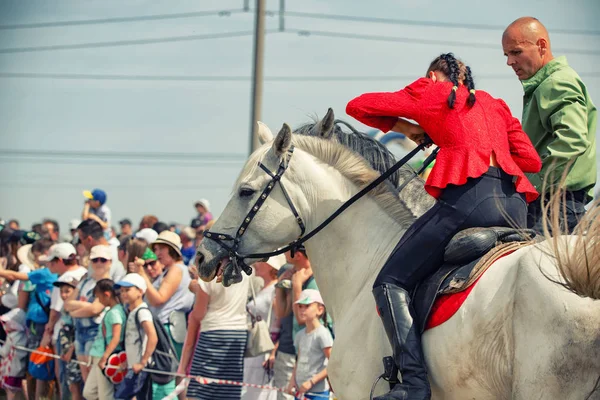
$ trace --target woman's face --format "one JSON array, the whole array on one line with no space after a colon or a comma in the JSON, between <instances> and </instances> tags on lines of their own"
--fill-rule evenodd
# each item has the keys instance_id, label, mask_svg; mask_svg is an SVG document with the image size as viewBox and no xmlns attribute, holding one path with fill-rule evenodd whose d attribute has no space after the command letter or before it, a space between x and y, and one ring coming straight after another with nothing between
<instances>
[{"instance_id":1,"label":"woman's face","mask_svg":"<svg viewBox=\"0 0 600 400\"><path fill-rule=\"evenodd\" d=\"M100 278L109 275L111 264L111 260L110 260L103 258L94 258L96 259L91 259L92 267L95 277Z\"/></svg>"},{"instance_id":2,"label":"woman's face","mask_svg":"<svg viewBox=\"0 0 600 400\"><path fill-rule=\"evenodd\" d=\"M156 244L152 247L158 259L163 265L164 266L169 266L175 263L175 261L169 254L169 247L168 245L160 244Z\"/></svg>"},{"instance_id":3,"label":"woman's face","mask_svg":"<svg viewBox=\"0 0 600 400\"><path fill-rule=\"evenodd\" d=\"M158 276L162 274L164 266L157 260L146 260L145 263L144 268L147 274L153 282Z\"/></svg>"},{"instance_id":4,"label":"woman's face","mask_svg":"<svg viewBox=\"0 0 600 400\"><path fill-rule=\"evenodd\" d=\"M270 281L273 279L272 274L273 269L268 263L264 262L257 262L253 264L256 274L257 277L261 277L266 282Z\"/></svg>"}]
</instances>

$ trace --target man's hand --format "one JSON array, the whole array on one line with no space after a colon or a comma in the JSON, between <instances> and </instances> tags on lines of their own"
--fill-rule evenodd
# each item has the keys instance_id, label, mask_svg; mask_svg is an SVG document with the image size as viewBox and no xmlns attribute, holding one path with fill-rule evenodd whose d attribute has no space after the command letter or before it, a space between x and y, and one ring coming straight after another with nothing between
<instances>
[{"instance_id":1,"label":"man's hand","mask_svg":"<svg viewBox=\"0 0 600 400\"><path fill-rule=\"evenodd\" d=\"M279 283L280 282L284 280L290 280L292 277L294 272L292 268L290 268L281 274L281 275L278 279Z\"/></svg>"},{"instance_id":2,"label":"man's hand","mask_svg":"<svg viewBox=\"0 0 600 400\"><path fill-rule=\"evenodd\" d=\"M292 277L292 285L295 286L301 287L312 275L311 271L307 268L303 268L295 272L294 273Z\"/></svg>"},{"instance_id":3,"label":"man's hand","mask_svg":"<svg viewBox=\"0 0 600 400\"><path fill-rule=\"evenodd\" d=\"M298 393L300 396L309 391L313 386L311 382L309 381L305 381L298 389Z\"/></svg>"},{"instance_id":4,"label":"man's hand","mask_svg":"<svg viewBox=\"0 0 600 400\"><path fill-rule=\"evenodd\" d=\"M105 368L107 361L108 357L105 355L104 354L100 360L99 359L98 365L101 370L103 370Z\"/></svg>"}]
</instances>

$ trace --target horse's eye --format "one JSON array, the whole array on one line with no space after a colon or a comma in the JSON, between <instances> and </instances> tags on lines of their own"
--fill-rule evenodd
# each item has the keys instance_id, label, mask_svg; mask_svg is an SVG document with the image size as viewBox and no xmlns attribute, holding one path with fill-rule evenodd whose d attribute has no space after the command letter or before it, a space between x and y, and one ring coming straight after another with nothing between
<instances>
[{"instance_id":1,"label":"horse's eye","mask_svg":"<svg viewBox=\"0 0 600 400\"><path fill-rule=\"evenodd\" d=\"M241 188L239 192L239 196L242 197L250 197L254 195L256 191L250 188Z\"/></svg>"}]
</instances>

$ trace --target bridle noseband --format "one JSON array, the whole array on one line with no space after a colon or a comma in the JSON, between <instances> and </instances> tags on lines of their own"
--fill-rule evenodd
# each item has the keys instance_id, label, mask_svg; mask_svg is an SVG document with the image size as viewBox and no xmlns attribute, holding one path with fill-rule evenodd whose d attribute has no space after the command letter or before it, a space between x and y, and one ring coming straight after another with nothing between
<instances>
[{"instance_id":1,"label":"bridle noseband","mask_svg":"<svg viewBox=\"0 0 600 400\"><path fill-rule=\"evenodd\" d=\"M380 176L349 199L317 227L305 235L305 225L285 188L281 179L288 167L295 148L292 144L282 159L275 174L259 161L258 166L269 175L271 179L244 219L237 231L235 237L228 234L208 231L204 233L205 238L213 240L227 251L233 265L237 269L241 269L249 276L253 270L243 260L247 258L264 260L291 250L292 256L308 240L318 233L345 210L374 188L382 183L410 160L420 151L433 142L427 136L425 141L419 145ZM238 251L241 239L250 224L274 188L276 183L278 183L301 231L298 238L284 247L274 251L265 253L241 254ZM424 162L420 170L412 177L397 188L398 193L413 179L426 169L429 164L434 160L439 150L437 147ZM226 243L232 241L232 246Z\"/></svg>"}]
</instances>

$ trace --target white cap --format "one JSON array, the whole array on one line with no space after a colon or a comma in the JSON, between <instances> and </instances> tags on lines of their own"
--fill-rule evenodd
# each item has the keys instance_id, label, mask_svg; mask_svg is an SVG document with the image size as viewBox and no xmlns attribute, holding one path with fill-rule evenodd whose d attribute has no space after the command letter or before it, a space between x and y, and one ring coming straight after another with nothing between
<instances>
[{"instance_id":1,"label":"white cap","mask_svg":"<svg viewBox=\"0 0 600 400\"><path fill-rule=\"evenodd\" d=\"M69 228L70 230L74 230L78 228L78 227L81 223L81 220L77 219L72 219L69 223Z\"/></svg>"},{"instance_id":2,"label":"white cap","mask_svg":"<svg viewBox=\"0 0 600 400\"><path fill-rule=\"evenodd\" d=\"M201 199L195 202L195 206L201 205L208 211L210 211L210 204L208 200L206 199Z\"/></svg>"},{"instance_id":3,"label":"white cap","mask_svg":"<svg viewBox=\"0 0 600 400\"><path fill-rule=\"evenodd\" d=\"M76 250L74 246L70 243L60 243L53 245L50 249L48 256L43 255L38 258L42 262L48 262L58 258L63 260L73 258L76 256Z\"/></svg>"},{"instance_id":4,"label":"white cap","mask_svg":"<svg viewBox=\"0 0 600 400\"><path fill-rule=\"evenodd\" d=\"M294 303L297 304L308 305L314 303L318 303L324 305L324 304L323 300L319 291L315 289L306 289L301 292L299 299Z\"/></svg>"},{"instance_id":5,"label":"white cap","mask_svg":"<svg viewBox=\"0 0 600 400\"><path fill-rule=\"evenodd\" d=\"M147 288L146 282L142 276L136 273L131 273L126 275L123 279L117 282L114 286L117 289L123 287L136 287L140 289L144 293L146 292Z\"/></svg>"},{"instance_id":6,"label":"white cap","mask_svg":"<svg viewBox=\"0 0 600 400\"><path fill-rule=\"evenodd\" d=\"M155 241L158 237L158 233L154 230L150 228L145 228L135 233L135 238L137 238L145 240L148 244L149 245Z\"/></svg>"},{"instance_id":7,"label":"white cap","mask_svg":"<svg viewBox=\"0 0 600 400\"><path fill-rule=\"evenodd\" d=\"M280 254L280 255L270 257L266 262L268 264L274 269L278 271L287 262L284 254Z\"/></svg>"},{"instance_id":8,"label":"white cap","mask_svg":"<svg viewBox=\"0 0 600 400\"><path fill-rule=\"evenodd\" d=\"M112 260L112 251L110 246L106 245L98 245L91 248L89 259L92 260L99 258L103 258L108 260Z\"/></svg>"}]
</instances>

